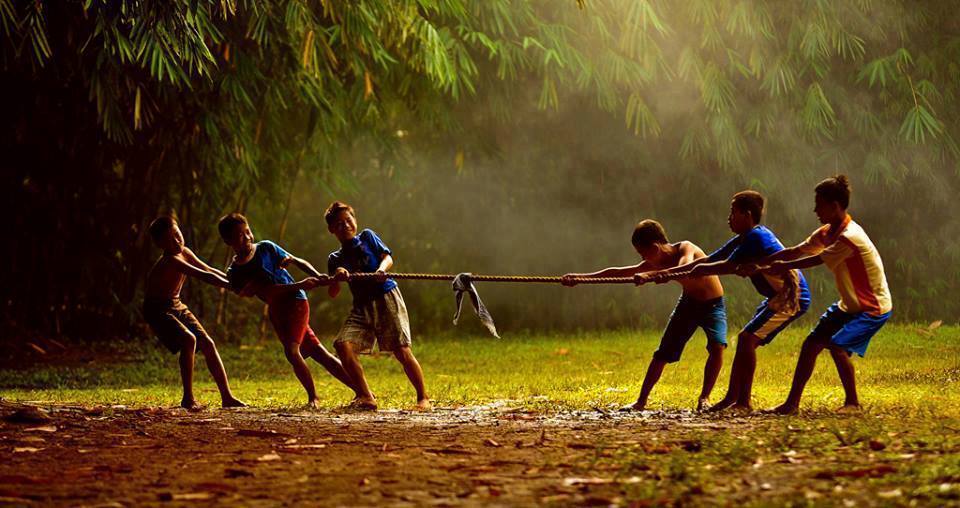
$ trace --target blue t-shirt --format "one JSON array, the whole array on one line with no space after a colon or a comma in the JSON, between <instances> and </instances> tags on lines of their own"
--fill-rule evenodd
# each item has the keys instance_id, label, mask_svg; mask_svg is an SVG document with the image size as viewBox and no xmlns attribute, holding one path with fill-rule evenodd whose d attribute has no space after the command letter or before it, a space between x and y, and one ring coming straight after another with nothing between
<instances>
[{"instance_id":1,"label":"blue t-shirt","mask_svg":"<svg viewBox=\"0 0 960 508\"><path fill-rule=\"evenodd\" d=\"M385 254L392 255L392 252L377 235L376 233L369 229L364 229L360 234L354 237L349 245L344 245L338 250L330 254L328 258L328 273L332 275L337 269L342 267L351 273L371 273L376 272ZM349 282L349 286L354 298L354 304L358 305L372 300L387 293L397 287L397 283L392 279L388 279L384 282L368 281Z\"/></svg>"},{"instance_id":2,"label":"blue t-shirt","mask_svg":"<svg viewBox=\"0 0 960 508\"><path fill-rule=\"evenodd\" d=\"M727 260L738 264L752 262L781 251L784 247L775 234L763 225L757 225L749 232L732 238L717 250L710 254L708 263ZM751 281L758 292L768 298L775 296L782 285L780 278L758 273L750 276ZM802 273L798 269L800 292L800 299L809 298L809 288Z\"/></svg>"},{"instance_id":3,"label":"blue t-shirt","mask_svg":"<svg viewBox=\"0 0 960 508\"><path fill-rule=\"evenodd\" d=\"M281 284L292 284L296 282L288 271L280 266L281 261L290 256L280 246L268 240L264 240L255 244L255 251L251 260L241 266L233 262L226 272L232 287L240 291L249 283L253 281L276 285ZM296 299L307 300L307 295L303 290L299 290L293 293Z\"/></svg>"}]
</instances>

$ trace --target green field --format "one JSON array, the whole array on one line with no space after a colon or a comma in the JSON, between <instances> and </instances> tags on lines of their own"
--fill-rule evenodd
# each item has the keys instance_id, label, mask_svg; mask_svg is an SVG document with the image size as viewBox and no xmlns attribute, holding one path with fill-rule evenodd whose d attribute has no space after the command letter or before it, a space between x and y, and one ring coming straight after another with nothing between
<instances>
[{"instance_id":1,"label":"green field","mask_svg":"<svg viewBox=\"0 0 960 508\"><path fill-rule=\"evenodd\" d=\"M504 338L444 336L415 339L414 349L424 369L429 392L438 406L475 405L508 398L528 408L547 410L605 408L634 401L647 364L660 338L657 331L621 331L559 335L509 334ZM882 330L872 343L866 358L855 358L861 398L867 413L960 417L960 327L945 326L930 332L922 325L891 325ZM175 357L151 341L135 347L93 347L76 355L68 366L36 364L24 370L0 370L0 389L7 400L162 406L178 403L180 387ZM278 343L270 342L257 346L220 347L235 392L245 401L260 408L295 407L305 402L305 396L283 356ZM779 404L786 396L804 329L784 331L772 344L759 350L754 406L761 409ZM703 336L699 331L687 348L680 363L669 366L651 398L651 409L688 409L693 407L699 390L705 353ZM363 358L368 378L384 409L410 406L414 395L397 362L389 355ZM830 357L822 355L804 398L802 409L819 413L841 405L842 393ZM311 361L322 405L331 409L347 403L351 394ZM201 358L197 358L197 396L203 403L215 406L219 400ZM725 392L733 347L727 350L723 370L711 400L719 400Z\"/></svg>"},{"instance_id":2,"label":"green field","mask_svg":"<svg viewBox=\"0 0 960 508\"><path fill-rule=\"evenodd\" d=\"M382 422L371 415L339 415L351 395L317 367L313 368L324 408L313 415L299 411L306 399L276 344L221 348L236 394L259 410L219 413L216 391L199 360L197 397L212 409L199 415L138 407L174 406L181 396L175 358L151 342L136 349L101 346L62 355L60 365L42 364L0 370L0 395L9 402L31 402L39 406L76 408L95 417L64 420L70 413L56 413L59 427L85 430L48 436L66 443L47 452L20 454L8 470L7 494L51 502L77 495L81 484L33 487L23 471L42 470L49 461L74 464L56 451L91 446L87 441L109 448L112 437L136 427L151 446L165 447L171 439L214 462L212 479L225 467L250 444L233 436L217 445L222 453L209 453L209 439L236 424L290 432L292 422L308 417L299 429L303 440L333 439L345 424L378 443L389 441L407 466L425 468L410 478L408 470L390 481L420 485L433 475L434 467L453 471L463 459L484 471L500 471L498 464L525 464L539 473L530 476L518 469L500 474L496 491L476 487L467 470L448 473L445 481L467 486L475 502L577 504L719 505L868 506L952 505L960 501L960 327L888 326L877 336L866 359L855 359L865 411L859 415L835 415L843 397L829 356L823 354L797 417L696 414L690 412L699 390L705 353L702 335L697 334L680 364L669 367L651 399L651 412L639 417L606 412L635 399L648 360L659 339L657 332L609 332L574 335L509 335L501 340L484 337L430 337L414 344L437 407L457 408L507 400L489 411L465 411L487 423L464 424L462 411L439 411L428 417L390 411ZM332 444L337 452L293 456L349 479L329 488L355 504L394 503L373 491L354 498L353 487L365 474L380 477L400 471L381 467L364 443ZM804 329L788 331L760 352L755 394L757 408L773 407L785 398ZM413 404L413 393L396 362L389 355L364 359L368 377L384 409L405 408ZM120 493L98 490L96 496L155 499L154 475L143 473L141 485ZM452 441L472 446L471 457L424 455L420 447L448 447ZM115 467L137 449L95 459L100 468ZM19 444L30 433L8 424L6 437ZM198 489L189 475L174 482L180 490ZM242 495L254 495L267 483L236 487ZM601 483L577 487L561 484L576 477ZM713 399L723 396L731 354ZM486 439L511 444L498 449L480 443ZM128 411L89 407L124 404ZM413 432L419 436L413 443L401 437ZM280 470L294 463L276 462Z\"/></svg>"}]
</instances>

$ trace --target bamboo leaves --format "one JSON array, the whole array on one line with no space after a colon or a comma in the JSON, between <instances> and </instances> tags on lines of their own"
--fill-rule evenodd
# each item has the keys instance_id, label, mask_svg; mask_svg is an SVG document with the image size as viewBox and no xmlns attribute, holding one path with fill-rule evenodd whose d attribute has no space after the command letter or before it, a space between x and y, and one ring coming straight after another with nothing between
<instances>
[{"instance_id":1,"label":"bamboo leaves","mask_svg":"<svg viewBox=\"0 0 960 508\"><path fill-rule=\"evenodd\" d=\"M836 115L820 84L815 82L808 87L806 92L804 105L801 116L804 127L807 132L816 136L821 136L828 139L833 139L833 135L832 131L837 122Z\"/></svg>"}]
</instances>

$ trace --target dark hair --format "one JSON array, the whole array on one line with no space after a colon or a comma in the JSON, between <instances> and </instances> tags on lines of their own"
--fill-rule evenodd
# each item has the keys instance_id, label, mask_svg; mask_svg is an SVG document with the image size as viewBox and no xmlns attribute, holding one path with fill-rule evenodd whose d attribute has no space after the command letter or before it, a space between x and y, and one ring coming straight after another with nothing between
<instances>
[{"instance_id":1,"label":"dark hair","mask_svg":"<svg viewBox=\"0 0 960 508\"><path fill-rule=\"evenodd\" d=\"M751 190L747 190L736 193L733 197L732 202L732 206L740 212L748 212L757 224L761 222L765 201L764 197L758 192Z\"/></svg>"},{"instance_id":2,"label":"dark hair","mask_svg":"<svg viewBox=\"0 0 960 508\"><path fill-rule=\"evenodd\" d=\"M170 216L160 216L151 222L148 228L149 233L154 242L159 243L163 238L163 236L177 224L176 219Z\"/></svg>"},{"instance_id":3,"label":"dark hair","mask_svg":"<svg viewBox=\"0 0 960 508\"><path fill-rule=\"evenodd\" d=\"M356 216L354 209L350 205L340 201L333 201L326 210L324 216L327 225L330 226L340 212L346 210L355 218Z\"/></svg>"},{"instance_id":4,"label":"dark hair","mask_svg":"<svg viewBox=\"0 0 960 508\"><path fill-rule=\"evenodd\" d=\"M646 219L639 222L635 227L631 241L634 246L643 247L649 246L655 244L666 244L668 241L665 231L662 225L656 221L651 219Z\"/></svg>"},{"instance_id":5,"label":"dark hair","mask_svg":"<svg viewBox=\"0 0 960 508\"><path fill-rule=\"evenodd\" d=\"M218 230L221 237L224 241L230 241L233 234L237 226L248 224L247 219L242 214L234 212L227 215L221 218L218 224Z\"/></svg>"},{"instance_id":6,"label":"dark hair","mask_svg":"<svg viewBox=\"0 0 960 508\"><path fill-rule=\"evenodd\" d=\"M848 208L851 191L851 187L848 179L846 175L841 174L825 179L816 185L815 190L816 195L827 201L840 204L843 209Z\"/></svg>"}]
</instances>

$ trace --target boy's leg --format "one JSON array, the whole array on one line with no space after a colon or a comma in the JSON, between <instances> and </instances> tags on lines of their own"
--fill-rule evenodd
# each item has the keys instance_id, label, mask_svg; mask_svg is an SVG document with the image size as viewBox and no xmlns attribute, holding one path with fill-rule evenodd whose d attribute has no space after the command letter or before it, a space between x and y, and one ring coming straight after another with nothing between
<instances>
[{"instance_id":1,"label":"boy's leg","mask_svg":"<svg viewBox=\"0 0 960 508\"><path fill-rule=\"evenodd\" d=\"M207 367L216 384L221 397L222 407L243 407L247 405L234 397L230 389L226 372L214 342L193 314L187 309L183 309L180 313L179 318L186 325L196 338L196 347L203 353Z\"/></svg>"},{"instance_id":2,"label":"boy's leg","mask_svg":"<svg viewBox=\"0 0 960 508\"><path fill-rule=\"evenodd\" d=\"M296 376L307 392L308 398L308 406L316 408L318 405L318 399L316 394L315 387L309 368L300 353L300 343L291 341L284 344L284 350L286 358L293 368Z\"/></svg>"},{"instance_id":3,"label":"boy's leg","mask_svg":"<svg viewBox=\"0 0 960 508\"><path fill-rule=\"evenodd\" d=\"M205 361L209 371L216 384L221 397L222 407L226 408L235 407L245 407L246 404L234 397L229 386L228 378L220 356L212 339L206 337L198 340L198 347L204 355Z\"/></svg>"},{"instance_id":4,"label":"boy's leg","mask_svg":"<svg viewBox=\"0 0 960 508\"><path fill-rule=\"evenodd\" d=\"M422 369L409 346L403 346L397 348L394 352L395 357L402 365L406 375L415 389L417 398L417 406L422 409L431 409L430 400L425 391L424 380Z\"/></svg>"},{"instance_id":5,"label":"boy's leg","mask_svg":"<svg viewBox=\"0 0 960 508\"><path fill-rule=\"evenodd\" d=\"M192 380L193 382L193 371L195 358L196 340L192 333L184 333L181 337L181 347L179 355L179 365L183 388L183 395L180 406L189 409L197 408L198 406L194 398Z\"/></svg>"},{"instance_id":6,"label":"boy's leg","mask_svg":"<svg viewBox=\"0 0 960 508\"><path fill-rule=\"evenodd\" d=\"M354 383L358 392L359 397L356 402L361 408L370 409L376 409L377 405L376 400L372 394L367 384L362 366L355 351L352 343L348 341L336 341L335 346L336 350L345 371Z\"/></svg>"},{"instance_id":7,"label":"boy's leg","mask_svg":"<svg viewBox=\"0 0 960 508\"><path fill-rule=\"evenodd\" d=\"M723 363L723 352L727 345L726 335L727 329L725 306L723 297L716 300L699 305L699 323L707 337L707 344L708 356L704 368L704 376L703 383L697 406L698 411L706 409L709 403L708 399L714 387Z\"/></svg>"},{"instance_id":8,"label":"boy's leg","mask_svg":"<svg viewBox=\"0 0 960 508\"><path fill-rule=\"evenodd\" d=\"M853 353L864 355L872 338L883 326L890 316L890 312L880 315L874 315L863 312L855 314L848 314L849 318L840 330L832 336L830 348L845 394L845 401L841 411L858 410L860 406L856 388L855 371L851 359Z\"/></svg>"},{"instance_id":9,"label":"boy's leg","mask_svg":"<svg viewBox=\"0 0 960 508\"><path fill-rule=\"evenodd\" d=\"M432 407L424 386L424 378L421 366L414 355L411 348L412 341L409 323L408 313L399 288L395 288L376 300L372 304L372 315L374 327L377 331L377 339L381 351L392 351L397 359L402 365L406 375L415 389L417 398L417 407L422 410L430 410Z\"/></svg>"},{"instance_id":10,"label":"boy's leg","mask_svg":"<svg viewBox=\"0 0 960 508\"><path fill-rule=\"evenodd\" d=\"M736 354L737 357L743 356L737 374L738 389L735 393L737 398L735 406L746 408L752 408L752 389L757 363L756 351L762 341L760 337L750 333L742 332L738 341L738 346Z\"/></svg>"},{"instance_id":11,"label":"boy's leg","mask_svg":"<svg viewBox=\"0 0 960 508\"><path fill-rule=\"evenodd\" d=\"M353 391L357 398L362 396L361 390L358 388L357 384L346 370L340 360L324 348L322 344L317 344L310 347L308 357L318 362L325 370L342 383Z\"/></svg>"},{"instance_id":12,"label":"boy's leg","mask_svg":"<svg viewBox=\"0 0 960 508\"><path fill-rule=\"evenodd\" d=\"M723 363L723 353L725 345L717 343L711 343L708 347L708 357L705 363L703 384L698 401L697 410L701 410L706 409L709 397L714 387Z\"/></svg>"},{"instance_id":13,"label":"boy's leg","mask_svg":"<svg viewBox=\"0 0 960 508\"><path fill-rule=\"evenodd\" d=\"M274 300L268 306L268 316L280 341L283 346L285 357L292 367L297 378L306 391L308 398L308 406L317 407L318 401L313 380L309 368L301 355L300 350L309 319L309 303L305 300L292 298Z\"/></svg>"},{"instance_id":14,"label":"boy's leg","mask_svg":"<svg viewBox=\"0 0 960 508\"><path fill-rule=\"evenodd\" d=\"M183 387L183 397L181 401L181 407L192 409L198 407L194 397L192 384L196 345L196 337L180 318L182 312L188 308L178 301L165 301L155 302L147 301L144 305L144 317L162 344L170 351L178 355L179 368Z\"/></svg>"},{"instance_id":15,"label":"boy's leg","mask_svg":"<svg viewBox=\"0 0 960 508\"><path fill-rule=\"evenodd\" d=\"M698 325L696 312L695 303L682 295L671 315L662 337L661 342L647 369L638 399L630 408L637 410L643 410L647 406L649 395L653 388L659 380L666 364L679 361L686 342L691 338Z\"/></svg>"},{"instance_id":16,"label":"boy's leg","mask_svg":"<svg viewBox=\"0 0 960 508\"><path fill-rule=\"evenodd\" d=\"M757 364L756 351L758 347L769 343L790 324L805 313L809 305L809 298L803 298L798 311L792 313L779 311L769 307L767 299L761 303L752 319L739 334L737 351L733 366L733 373L731 379L731 389L736 381L736 389L728 392L727 398L736 397L733 401L734 407L752 410L752 388Z\"/></svg>"},{"instance_id":17,"label":"boy's leg","mask_svg":"<svg viewBox=\"0 0 960 508\"><path fill-rule=\"evenodd\" d=\"M306 358L312 358L323 366L325 370L342 383L352 390L358 399L360 396L360 391L355 387L355 383L348 373L344 370L343 366L339 359L329 353L323 346L310 326L308 324L305 328L300 349L302 356ZM309 306L306 311L309 312Z\"/></svg>"},{"instance_id":18,"label":"boy's leg","mask_svg":"<svg viewBox=\"0 0 960 508\"><path fill-rule=\"evenodd\" d=\"M781 414L795 414L798 410L803 391L815 367L817 357L826 346L823 339L811 334L804 342L798 360L791 387L789 394L785 403L774 409L774 412Z\"/></svg>"},{"instance_id":19,"label":"boy's leg","mask_svg":"<svg viewBox=\"0 0 960 508\"><path fill-rule=\"evenodd\" d=\"M735 405L750 407L750 388L756 364L756 355L755 350L760 340L754 335L742 330L738 337L737 347L731 369L727 393L721 401L710 407L710 411L720 411Z\"/></svg>"},{"instance_id":20,"label":"boy's leg","mask_svg":"<svg viewBox=\"0 0 960 508\"><path fill-rule=\"evenodd\" d=\"M649 395L656 384L659 380L667 363L666 361L657 359L655 356L648 366L641 389L641 391L636 402L630 407L635 410L644 410L648 402Z\"/></svg>"},{"instance_id":21,"label":"boy's leg","mask_svg":"<svg viewBox=\"0 0 960 508\"><path fill-rule=\"evenodd\" d=\"M844 409L859 409L860 405L857 393L855 378L855 370L848 352L838 347L829 347L832 356L845 393Z\"/></svg>"},{"instance_id":22,"label":"boy's leg","mask_svg":"<svg viewBox=\"0 0 960 508\"><path fill-rule=\"evenodd\" d=\"M852 316L840 310L838 304L833 304L824 312L815 328L810 333L803 343L789 394L785 403L773 410L779 414L795 414L798 410L803 391L815 367L817 357L823 349L829 346L833 336L842 329Z\"/></svg>"}]
</instances>

